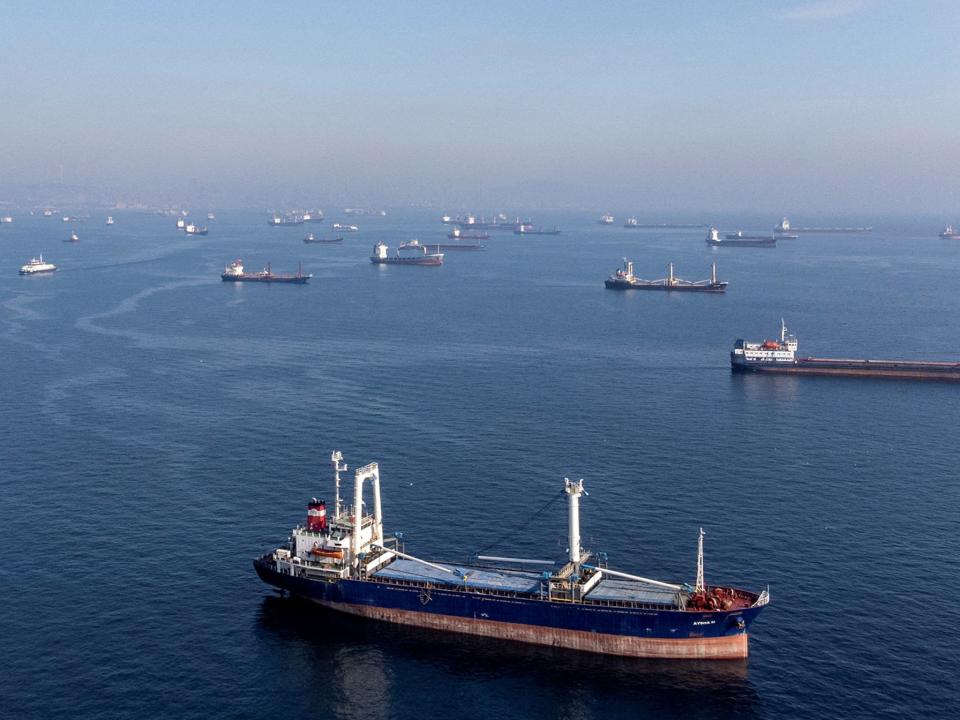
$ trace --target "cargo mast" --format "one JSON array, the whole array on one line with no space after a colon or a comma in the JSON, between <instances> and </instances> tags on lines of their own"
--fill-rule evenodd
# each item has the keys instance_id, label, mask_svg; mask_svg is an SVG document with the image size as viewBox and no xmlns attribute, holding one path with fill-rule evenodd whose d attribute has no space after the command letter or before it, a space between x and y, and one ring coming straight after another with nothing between
<instances>
[{"instance_id":1,"label":"cargo mast","mask_svg":"<svg viewBox=\"0 0 960 720\"><path fill-rule=\"evenodd\" d=\"M569 561L578 567L581 560L579 509L579 498L585 492L583 486L583 478L575 482L565 477L565 491L568 496L568 525Z\"/></svg>"},{"instance_id":2,"label":"cargo mast","mask_svg":"<svg viewBox=\"0 0 960 720\"><path fill-rule=\"evenodd\" d=\"M335 489L335 510L334 519L338 520L341 514L340 479L340 472L348 472L348 467L346 463L341 464L342 454L340 451L333 451L331 455L331 464L333 465Z\"/></svg>"},{"instance_id":3,"label":"cargo mast","mask_svg":"<svg viewBox=\"0 0 960 720\"><path fill-rule=\"evenodd\" d=\"M694 589L695 593L705 593L704 572L704 560L703 547L704 531L702 527L700 529L698 541L697 568L697 575Z\"/></svg>"}]
</instances>

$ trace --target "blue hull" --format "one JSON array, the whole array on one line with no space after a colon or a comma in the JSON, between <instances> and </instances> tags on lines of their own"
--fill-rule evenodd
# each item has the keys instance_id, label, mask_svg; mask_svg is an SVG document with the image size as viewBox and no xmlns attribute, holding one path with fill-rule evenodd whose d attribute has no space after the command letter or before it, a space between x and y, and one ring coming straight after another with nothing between
<instances>
[{"instance_id":1,"label":"blue hull","mask_svg":"<svg viewBox=\"0 0 960 720\"><path fill-rule=\"evenodd\" d=\"M763 606L727 611L689 612L674 610L551 601L521 594L501 595L421 584L397 584L375 580L315 580L276 572L268 557L253 561L259 577L268 584L336 610L374 619L436 629L616 655L686 659L739 659L747 656L747 630Z\"/></svg>"}]
</instances>

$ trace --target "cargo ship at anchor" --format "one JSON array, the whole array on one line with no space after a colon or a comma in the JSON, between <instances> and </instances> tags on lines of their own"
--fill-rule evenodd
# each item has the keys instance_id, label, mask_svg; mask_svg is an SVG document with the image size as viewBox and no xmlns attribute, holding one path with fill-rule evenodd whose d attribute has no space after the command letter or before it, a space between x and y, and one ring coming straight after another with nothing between
<instances>
[{"instance_id":1,"label":"cargo ship at anchor","mask_svg":"<svg viewBox=\"0 0 960 720\"><path fill-rule=\"evenodd\" d=\"M605 287L609 289L626 290L630 289L671 291L724 293L729 282L717 280L716 263L711 265L711 276L710 280L695 281L691 282L675 277L673 263L668 263L668 277L657 280L645 280L636 277L633 272L633 263L628 261L624 258L622 268L605 280Z\"/></svg>"},{"instance_id":2,"label":"cargo ship at anchor","mask_svg":"<svg viewBox=\"0 0 960 720\"><path fill-rule=\"evenodd\" d=\"M960 362L915 361L901 360L838 359L809 357L803 358L797 357L798 342L796 337L789 333L782 318L779 339L753 343L738 338L730 354L731 370L737 373L760 373L928 380L960 382Z\"/></svg>"},{"instance_id":3,"label":"cargo ship at anchor","mask_svg":"<svg viewBox=\"0 0 960 720\"><path fill-rule=\"evenodd\" d=\"M774 233L786 237L788 233L828 234L863 234L872 232L873 227L801 227L791 226L790 221L784 216L781 221L774 229Z\"/></svg>"},{"instance_id":4,"label":"cargo ship at anchor","mask_svg":"<svg viewBox=\"0 0 960 720\"><path fill-rule=\"evenodd\" d=\"M269 262L265 269L256 273L246 273L241 259L237 259L227 266L221 275L222 281L245 282L284 283L305 284L312 278L312 274L303 274L302 265L298 265L298 270L297 274L274 273Z\"/></svg>"},{"instance_id":5,"label":"cargo ship at anchor","mask_svg":"<svg viewBox=\"0 0 960 720\"><path fill-rule=\"evenodd\" d=\"M776 247L776 237L750 238L727 235L727 239L721 239L717 228L711 226L706 237L706 243L711 246L757 247Z\"/></svg>"},{"instance_id":6,"label":"cargo ship at anchor","mask_svg":"<svg viewBox=\"0 0 960 720\"><path fill-rule=\"evenodd\" d=\"M452 231L448 233L447 238L453 240L487 240L491 237L489 233L480 231L463 231L458 227L454 227Z\"/></svg>"},{"instance_id":7,"label":"cargo ship at anchor","mask_svg":"<svg viewBox=\"0 0 960 720\"><path fill-rule=\"evenodd\" d=\"M384 242L378 242L373 249L373 255L369 257L373 264L386 264L432 266L443 265L443 253L429 253L426 246L421 245L419 241L413 240L401 245L394 256L389 255L389 248ZM400 255L400 249L419 251L414 254Z\"/></svg>"},{"instance_id":8,"label":"cargo ship at anchor","mask_svg":"<svg viewBox=\"0 0 960 720\"><path fill-rule=\"evenodd\" d=\"M335 496L330 520L324 500L311 499L305 525L294 528L286 543L253 561L257 576L283 593L303 598L331 610L375 620L439 630L618 656L699 660L743 659L748 655L748 629L769 601L769 591L754 592L729 586L709 585L704 580L703 530L698 541L696 582L692 585L659 581L608 568L606 555L581 548L579 503L584 491L583 481L564 480L563 490L568 502L568 555L564 561L478 556L476 563L459 564L424 560L404 552L401 532L388 539L384 535L377 462L354 470L353 507L340 501L340 473L348 471L339 452L331 454ZM364 485L372 486L372 514L364 513Z\"/></svg>"}]
</instances>

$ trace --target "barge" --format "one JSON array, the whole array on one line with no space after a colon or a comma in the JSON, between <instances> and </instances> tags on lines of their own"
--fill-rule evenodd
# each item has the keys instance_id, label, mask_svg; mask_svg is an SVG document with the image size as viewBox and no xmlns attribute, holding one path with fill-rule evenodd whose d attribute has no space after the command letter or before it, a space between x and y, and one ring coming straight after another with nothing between
<instances>
[{"instance_id":1,"label":"barge","mask_svg":"<svg viewBox=\"0 0 960 720\"><path fill-rule=\"evenodd\" d=\"M559 561L477 555L476 561L457 564L419 558L405 552L401 532L388 539L384 533L378 463L372 463L354 470L353 505L340 501L340 473L348 471L340 452L331 454L334 479L332 519L328 518L326 502L314 498L309 502L305 525L295 527L285 543L255 559L253 565L261 580L287 594L308 600L323 608L378 621L611 655L686 660L738 660L748 656L750 626L769 601L769 590L755 591L705 583L702 528L698 539L696 580L693 585L651 579L609 568L605 553L595 553L581 547L579 503L585 492L583 482L566 478L556 500L566 495L568 507L568 556ZM364 504L364 487L372 489L372 504Z\"/></svg>"}]
</instances>

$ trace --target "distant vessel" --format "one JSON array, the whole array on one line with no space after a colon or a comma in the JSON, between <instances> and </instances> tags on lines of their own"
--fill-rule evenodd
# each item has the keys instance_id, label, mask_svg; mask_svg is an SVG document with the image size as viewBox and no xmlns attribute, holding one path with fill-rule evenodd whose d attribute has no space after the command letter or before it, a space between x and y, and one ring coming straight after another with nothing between
<instances>
[{"instance_id":1,"label":"distant vessel","mask_svg":"<svg viewBox=\"0 0 960 720\"><path fill-rule=\"evenodd\" d=\"M45 209L43 212L43 216L46 217L50 217L54 215L56 211L51 209Z\"/></svg>"},{"instance_id":2,"label":"distant vessel","mask_svg":"<svg viewBox=\"0 0 960 720\"><path fill-rule=\"evenodd\" d=\"M939 235L941 238L950 239L960 239L960 231L954 228L953 224L948 224Z\"/></svg>"},{"instance_id":3,"label":"distant vessel","mask_svg":"<svg viewBox=\"0 0 960 720\"><path fill-rule=\"evenodd\" d=\"M9 215L5 215L5 216L0 217L0 223L5 224L13 223L13 217Z\"/></svg>"},{"instance_id":4,"label":"distant vessel","mask_svg":"<svg viewBox=\"0 0 960 720\"><path fill-rule=\"evenodd\" d=\"M579 502L586 494L583 482L565 478L559 494L567 497L567 550L564 557L544 559L486 556L456 564L425 560L405 552L401 532L390 538L384 534L378 463L373 462L354 470L352 501L340 498L340 473L348 470L339 451L331 453L335 492L328 517L326 501L314 497L308 503L305 523L293 528L286 542L254 560L255 573L267 584L324 608L377 621L546 646L568 652L589 652L609 655L695 661L745 659L749 653L749 628L770 600L769 589L756 592L727 585L708 584L705 578L702 528L698 537L696 577L692 584L654 580L608 567L607 555L581 547Z\"/></svg>"},{"instance_id":5,"label":"distant vessel","mask_svg":"<svg viewBox=\"0 0 960 720\"><path fill-rule=\"evenodd\" d=\"M184 229L186 234L193 235L207 236L208 230L206 226L198 226L192 223L188 223Z\"/></svg>"},{"instance_id":6,"label":"distant vessel","mask_svg":"<svg viewBox=\"0 0 960 720\"><path fill-rule=\"evenodd\" d=\"M738 230L733 233L727 233L725 236L726 240L737 240L741 239L748 240L775 240L774 236L770 235L750 234L745 233L741 230Z\"/></svg>"},{"instance_id":7,"label":"distant vessel","mask_svg":"<svg viewBox=\"0 0 960 720\"><path fill-rule=\"evenodd\" d=\"M214 220L215 218L215 214L212 212L208 212L207 215L207 219L210 220Z\"/></svg>"},{"instance_id":8,"label":"distant vessel","mask_svg":"<svg viewBox=\"0 0 960 720\"><path fill-rule=\"evenodd\" d=\"M559 235L561 231L559 227L554 227L553 229L549 229L521 223L516 228L513 232L519 235Z\"/></svg>"},{"instance_id":9,"label":"distant vessel","mask_svg":"<svg viewBox=\"0 0 960 720\"><path fill-rule=\"evenodd\" d=\"M329 238L316 238L313 233L309 233L303 240L303 242L308 244L312 243L319 244L338 244L343 242L343 237Z\"/></svg>"},{"instance_id":10,"label":"distant vessel","mask_svg":"<svg viewBox=\"0 0 960 720\"><path fill-rule=\"evenodd\" d=\"M629 289L721 293L725 292L728 282L717 280L716 264L712 263L711 279L694 282L683 280L674 276L673 262L668 264L668 277L657 280L644 280L636 277L633 273L633 263L628 261L624 258L622 269L618 270L605 281L605 288L610 289L625 290Z\"/></svg>"},{"instance_id":11,"label":"distant vessel","mask_svg":"<svg viewBox=\"0 0 960 720\"><path fill-rule=\"evenodd\" d=\"M302 225L303 221L300 216L294 215L281 216L276 214L268 221L268 225L275 227L286 226L295 226Z\"/></svg>"},{"instance_id":12,"label":"distant vessel","mask_svg":"<svg viewBox=\"0 0 960 720\"><path fill-rule=\"evenodd\" d=\"M358 232L359 229L357 225L335 223L332 225L332 229L344 232Z\"/></svg>"},{"instance_id":13,"label":"distant vessel","mask_svg":"<svg viewBox=\"0 0 960 720\"><path fill-rule=\"evenodd\" d=\"M860 234L872 232L872 227L793 227L787 218L783 217L781 221L774 229L775 233L779 234L783 234L791 232L795 233L824 234Z\"/></svg>"},{"instance_id":14,"label":"distant vessel","mask_svg":"<svg viewBox=\"0 0 960 720\"><path fill-rule=\"evenodd\" d=\"M44 262L42 254L37 258L33 258L26 264L21 267L18 274L25 275L30 275L54 272L58 269L53 263Z\"/></svg>"},{"instance_id":15,"label":"distant vessel","mask_svg":"<svg viewBox=\"0 0 960 720\"><path fill-rule=\"evenodd\" d=\"M319 223L324 221L324 216L322 211L317 210L315 211L307 211L303 213L301 217L304 222L313 223Z\"/></svg>"},{"instance_id":16,"label":"distant vessel","mask_svg":"<svg viewBox=\"0 0 960 720\"><path fill-rule=\"evenodd\" d=\"M730 355L731 371L741 373L802 374L806 375L960 381L960 362L948 362L885 360L806 358L798 358L796 354L798 343L795 336L789 334L782 318L779 340L765 340L759 343L737 339Z\"/></svg>"},{"instance_id":17,"label":"distant vessel","mask_svg":"<svg viewBox=\"0 0 960 720\"><path fill-rule=\"evenodd\" d=\"M600 217L599 223L603 225L610 225L614 224L615 218L609 214L605 214Z\"/></svg>"},{"instance_id":18,"label":"distant vessel","mask_svg":"<svg viewBox=\"0 0 960 720\"><path fill-rule=\"evenodd\" d=\"M68 239L64 239L63 243L64 242L78 242L80 239L76 231L73 231Z\"/></svg>"},{"instance_id":19,"label":"distant vessel","mask_svg":"<svg viewBox=\"0 0 960 720\"><path fill-rule=\"evenodd\" d=\"M274 274L269 263L265 269L256 273L245 273L242 260L238 259L227 266L221 275L222 281L281 283L306 284L313 274L303 274L302 265L298 266L298 273L294 274Z\"/></svg>"},{"instance_id":20,"label":"distant vessel","mask_svg":"<svg viewBox=\"0 0 960 720\"><path fill-rule=\"evenodd\" d=\"M464 231L459 227L454 227L451 232L447 235L448 239L459 240L483 240L490 239L490 234L482 231Z\"/></svg>"},{"instance_id":21,"label":"distant vessel","mask_svg":"<svg viewBox=\"0 0 960 720\"><path fill-rule=\"evenodd\" d=\"M445 243L429 243L423 247L434 248L438 254L444 251L462 251L479 250L484 247L479 242L468 239L462 239L457 241Z\"/></svg>"},{"instance_id":22,"label":"distant vessel","mask_svg":"<svg viewBox=\"0 0 960 720\"><path fill-rule=\"evenodd\" d=\"M388 246L382 242L378 242L373 249L373 255L369 258L373 264L388 264L434 266L442 265L444 255L440 253L430 254L425 246L420 245L418 241L409 241L398 248L396 255L390 256ZM417 249L418 253L411 255L400 255L400 249Z\"/></svg>"},{"instance_id":23,"label":"distant vessel","mask_svg":"<svg viewBox=\"0 0 960 720\"><path fill-rule=\"evenodd\" d=\"M114 225L114 219L112 216L108 216L106 220L106 226L110 226Z\"/></svg>"},{"instance_id":24,"label":"distant vessel","mask_svg":"<svg viewBox=\"0 0 960 720\"><path fill-rule=\"evenodd\" d=\"M177 219L176 224L176 228L180 230L184 230L186 226L186 222L184 218L181 217Z\"/></svg>"},{"instance_id":25,"label":"distant vessel","mask_svg":"<svg viewBox=\"0 0 960 720\"><path fill-rule=\"evenodd\" d=\"M625 221L624 226L626 228L638 228L639 226L638 221L636 217L631 216Z\"/></svg>"},{"instance_id":26,"label":"distant vessel","mask_svg":"<svg viewBox=\"0 0 960 720\"><path fill-rule=\"evenodd\" d=\"M719 237L719 231L714 227L710 227L706 239L707 244L713 246L732 246L736 247L740 246L749 247L776 247L776 238L772 237L761 239L728 239L724 240Z\"/></svg>"}]
</instances>

